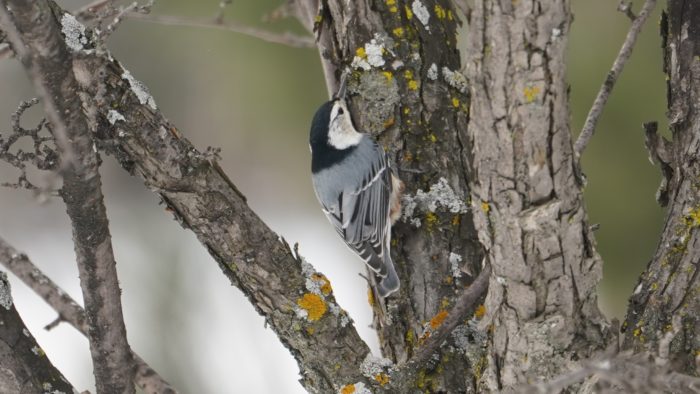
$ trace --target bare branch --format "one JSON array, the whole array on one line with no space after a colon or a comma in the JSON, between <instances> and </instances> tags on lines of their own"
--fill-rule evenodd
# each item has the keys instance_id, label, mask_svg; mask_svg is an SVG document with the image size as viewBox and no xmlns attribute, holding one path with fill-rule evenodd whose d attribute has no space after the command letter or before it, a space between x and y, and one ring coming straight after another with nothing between
<instances>
[{"instance_id":1,"label":"bare branch","mask_svg":"<svg viewBox=\"0 0 700 394\"><path fill-rule=\"evenodd\" d=\"M77 30L75 22L45 1L29 2L18 0L0 0L0 26L17 52L41 98L62 158L63 188L61 192L72 224L73 238L87 314L90 322L89 336L98 393L133 393L133 359L127 340L121 305L119 286L98 168L100 160L94 148L93 133L84 114L84 104L78 94L80 90L73 69L72 55L63 39L62 28Z\"/></svg>"},{"instance_id":2,"label":"bare branch","mask_svg":"<svg viewBox=\"0 0 700 394\"><path fill-rule=\"evenodd\" d=\"M632 2L630 1L625 2L624 0L621 0L619 4L618 5L617 10L625 14L633 23L636 18L636 16L633 12L631 8L632 6Z\"/></svg>"},{"instance_id":3,"label":"bare branch","mask_svg":"<svg viewBox=\"0 0 700 394\"><path fill-rule=\"evenodd\" d=\"M98 139L98 148L115 156L121 165L132 174L141 178L154 192L158 193L178 221L185 227L192 230L214 258L224 273L249 299L258 312L265 316L267 324L290 350L298 362L303 376L302 383L309 391L333 392L348 382L371 382L361 372L359 367L370 351L359 336L346 312L337 304L327 279L308 264L294 258L287 244L252 211L236 187L211 157L200 152L172 125L163 117L146 88L115 60L105 53L95 50L61 59L63 63L81 71L81 84L71 78L60 78L61 86L84 97L89 111L95 111L96 130L93 135ZM94 35L86 28L86 47L93 48L97 45L90 41ZM54 16L34 19L60 25ZM61 92L55 96L68 99L76 94ZM120 102L116 118L111 103ZM92 104L87 98L99 97L99 102ZM68 111L72 114L82 114L81 110Z\"/></svg>"},{"instance_id":4,"label":"bare branch","mask_svg":"<svg viewBox=\"0 0 700 394\"><path fill-rule=\"evenodd\" d=\"M626 63L630 57L634 46L644 24L653 10L656 4L656 0L646 0L638 16L633 21L623 44L613 64L613 65L599 91L588 114L581 132L574 146L574 150L577 157L580 157L593 135L596 126L611 92ZM630 15L631 11L625 15Z\"/></svg>"},{"instance_id":5,"label":"bare branch","mask_svg":"<svg viewBox=\"0 0 700 394\"><path fill-rule=\"evenodd\" d=\"M21 280L36 293L60 315L51 323L44 328L49 330L64 321L70 324L86 337L88 336L88 326L83 308L40 270L36 267L26 255L18 251L0 237L0 263ZM167 393L175 394L176 390L144 361L138 354L132 353L136 366L136 374L134 382L148 394Z\"/></svg>"},{"instance_id":6,"label":"bare branch","mask_svg":"<svg viewBox=\"0 0 700 394\"><path fill-rule=\"evenodd\" d=\"M0 375L0 387L4 393L21 393L76 392L60 371L53 366L24 324L13 303L10 286L5 272L0 271L0 328L0 364L2 368ZM0 249L0 259L2 253Z\"/></svg>"},{"instance_id":7,"label":"bare branch","mask_svg":"<svg viewBox=\"0 0 700 394\"><path fill-rule=\"evenodd\" d=\"M548 381L529 386L524 389L523 393L559 393L572 386L588 379L595 388L595 392L619 392L619 388L626 392L674 392L695 393L700 392L700 378L671 371L667 367L657 365L642 355L626 352L626 353L600 359L584 362L582 367Z\"/></svg>"},{"instance_id":8,"label":"bare branch","mask_svg":"<svg viewBox=\"0 0 700 394\"><path fill-rule=\"evenodd\" d=\"M146 15L138 13L128 13L127 17L133 20L148 22L165 25L204 28L222 30L234 32L260 39L267 42L300 48L312 48L316 46L313 38L309 36L301 36L288 32L280 34L263 29L243 25L233 22L218 22L217 20L197 19L174 16L162 15Z\"/></svg>"}]
</instances>

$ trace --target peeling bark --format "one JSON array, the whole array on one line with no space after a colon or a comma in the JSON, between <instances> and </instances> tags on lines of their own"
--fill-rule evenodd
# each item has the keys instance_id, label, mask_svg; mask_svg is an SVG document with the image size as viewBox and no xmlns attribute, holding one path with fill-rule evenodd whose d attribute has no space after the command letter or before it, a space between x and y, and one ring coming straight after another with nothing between
<instances>
[{"instance_id":1,"label":"peeling bark","mask_svg":"<svg viewBox=\"0 0 700 394\"><path fill-rule=\"evenodd\" d=\"M667 10L662 17L661 30L664 54L664 70L667 75L668 116L673 140L667 141L655 134L655 128L647 126L647 140L656 142L647 144L652 158L659 162L664 176L657 198L662 205L669 204L665 225L656 251L646 270L641 276L631 299L623 327L624 337L623 347L638 353L648 353L673 366L674 370L696 376L700 375L700 270L698 266L700 259L700 62L698 58L700 54L700 3L688 0L669 0Z\"/></svg>"}]
</instances>

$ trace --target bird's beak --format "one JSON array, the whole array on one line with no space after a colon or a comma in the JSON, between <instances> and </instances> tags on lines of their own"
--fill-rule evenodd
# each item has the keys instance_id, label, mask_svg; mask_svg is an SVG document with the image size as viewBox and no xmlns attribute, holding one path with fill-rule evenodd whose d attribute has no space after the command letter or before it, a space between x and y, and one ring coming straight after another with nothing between
<instances>
[{"instance_id":1,"label":"bird's beak","mask_svg":"<svg viewBox=\"0 0 700 394\"><path fill-rule=\"evenodd\" d=\"M335 96L336 99L344 99L346 94L347 77L349 73L346 71L344 71L341 76L340 83L338 91Z\"/></svg>"}]
</instances>

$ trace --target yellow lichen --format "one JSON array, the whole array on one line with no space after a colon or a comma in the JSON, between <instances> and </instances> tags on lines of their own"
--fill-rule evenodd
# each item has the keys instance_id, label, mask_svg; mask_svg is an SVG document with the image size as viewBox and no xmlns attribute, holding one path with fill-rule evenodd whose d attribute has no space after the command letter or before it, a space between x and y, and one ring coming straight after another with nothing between
<instances>
[{"instance_id":1,"label":"yellow lichen","mask_svg":"<svg viewBox=\"0 0 700 394\"><path fill-rule=\"evenodd\" d=\"M454 226L458 226L460 224L461 220L461 216L459 215L454 215L452 219L452 225Z\"/></svg>"},{"instance_id":2,"label":"yellow lichen","mask_svg":"<svg viewBox=\"0 0 700 394\"><path fill-rule=\"evenodd\" d=\"M402 27L398 27L392 30L392 31L394 35L395 36L399 38L403 37L404 33L404 29Z\"/></svg>"},{"instance_id":3,"label":"yellow lichen","mask_svg":"<svg viewBox=\"0 0 700 394\"><path fill-rule=\"evenodd\" d=\"M395 13L398 12L398 7L394 6L391 6L389 9L389 10L391 13Z\"/></svg>"},{"instance_id":4,"label":"yellow lichen","mask_svg":"<svg viewBox=\"0 0 700 394\"><path fill-rule=\"evenodd\" d=\"M452 21L454 19L453 14L451 10L448 10L447 13L448 20Z\"/></svg>"},{"instance_id":5,"label":"yellow lichen","mask_svg":"<svg viewBox=\"0 0 700 394\"><path fill-rule=\"evenodd\" d=\"M685 216L684 221L687 227L700 227L700 207L696 207L698 208L693 209Z\"/></svg>"},{"instance_id":6,"label":"yellow lichen","mask_svg":"<svg viewBox=\"0 0 700 394\"><path fill-rule=\"evenodd\" d=\"M314 18L314 22L318 24L319 23L322 21L322 16L321 14L317 14Z\"/></svg>"},{"instance_id":7,"label":"yellow lichen","mask_svg":"<svg viewBox=\"0 0 700 394\"><path fill-rule=\"evenodd\" d=\"M315 329L312 327L310 326L306 328L306 331L309 336L313 335L315 333Z\"/></svg>"},{"instance_id":8,"label":"yellow lichen","mask_svg":"<svg viewBox=\"0 0 700 394\"><path fill-rule=\"evenodd\" d=\"M433 226L438 222L438 218L436 214L432 212L428 212L425 219L428 229L432 229Z\"/></svg>"},{"instance_id":9,"label":"yellow lichen","mask_svg":"<svg viewBox=\"0 0 700 394\"><path fill-rule=\"evenodd\" d=\"M373 307L375 303L374 296L372 289L368 289L367 296L368 303L370 307Z\"/></svg>"},{"instance_id":10,"label":"yellow lichen","mask_svg":"<svg viewBox=\"0 0 700 394\"><path fill-rule=\"evenodd\" d=\"M636 337L637 337L641 336L642 332L641 328L636 328L633 332L633 336Z\"/></svg>"},{"instance_id":11,"label":"yellow lichen","mask_svg":"<svg viewBox=\"0 0 700 394\"><path fill-rule=\"evenodd\" d=\"M412 19L413 15L413 13L411 9L406 5L405 7L405 11L407 19Z\"/></svg>"},{"instance_id":12,"label":"yellow lichen","mask_svg":"<svg viewBox=\"0 0 700 394\"><path fill-rule=\"evenodd\" d=\"M524 95L526 103L532 103L537 97L537 96L540 92L540 88L536 86L532 86L534 87L526 87L524 90Z\"/></svg>"},{"instance_id":13,"label":"yellow lichen","mask_svg":"<svg viewBox=\"0 0 700 394\"><path fill-rule=\"evenodd\" d=\"M375 374L374 378L381 386L385 386L390 380L388 375L384 373L380 373L376 375Z\"/></svg>"},{"instance_id":14,"label":"yellow lichen","mask_svg":"<svg viewBox=\"0 0 700 394\"><path fill-rule=\"evenodd\" d=\"M454 97L452 99L452 103L453 107L458 108L460 104L460 100L458 98Z\"/></svg>"},{"instance_id":15,"label":"yellow lichen","mask_svg":"<svg viewBox=\"0 0 700 394\"><path fill-rule=\"evenodd\" d=\"M316 281L317 282L322 282L320 289L323 295L327 296L328 295L332 292L332 288L330 282L326 276L318 273L314 273L312 276L312 280Z\"/></svg>"},{"instance_id":16,"label":"yellow lichen","mask_svg":"<svg viewBox=\"0 0 700 394\"><path fill-rule=\"evenodd\" d=\"M360 57L358 58L366 59L367 57L367 55L364 47L360 47L356 49L356 56Z\"/></svg>"},{"instance_id":17,"label":"yellow lichen","mask_svg":"<svg viewBox=\"0 0 700 394\"><path fill-rule=\"evenodd\" d=\"M394 5L396 4L396 0L386 0L386 4L389 5Z\"/></svg>"},{"instance_id":18,"label":"yellow lichen","mask_svg":"<svg viewBox=\"0 0 700 394\"><path fill-rule=\"evenodd\" d=\"M486 312L486 309L484 305L482 304L475 309L474 316L477 319L482 319Z\"/></svg>"},{"instance_id":19,"label":"yellow lichen","mask_svg":"<svg viewBox=\"0 0 700 394\"><path fill-rule=\"evenodd\" d=\"M434 8L435 14L438 19L444 19L447 15L446 10L441 6L437 4L436 4Z\"/></svg>"},{"instance_id":20,"label":"yellow lichen","mask_svg":"<svg viewBox=\"0 0 700 394\"><path fill-rule=\"evenodd\" d=\"M403 113L407 115L408 114L410 113L410 108L408 107L404 107L403 112Z\"/></svg>"},{"instance_id":21,"label":"yellow lichen","mask_svg":"<svg viewBox=\"0 0 700 394\"><path fill-rule=\"evenodd\" d=\"M301 298L297 300L297 305L301 308L307 312L307 317L309 321L317 321L326 313L327 309L326 303L324 301L319 295L311 293L306 293Z\"/></svg>"},{"instance_id":22,"label":"yellow lichen","mask_svg":"<svg viewBox=\"0 0 700 394\"><path fill-rule=\"evenodd\" d=\"M411 347L414 347L415 335L412 329L410 329L406 332L405 339L406 343Z\"/></svg>"},{"instance_id":23,"label":"yellow lichen","mask_svg":"<svg viewBox=\"0 0 700 394\"><path fill-rule=\"evenodd\" d=\"M441 307L442 309L446 309L449 306L450 302L448 298L444 297L441 301Z\"/></svg>"},{"instance_id":24,"label":"yellow lichen","mask_svg":"<svg viewBox=\"0 0 700 394\"><path fill-rule=\"evenodd\" d=\"M488 213L489 213L490 209L490 206L488 202L484 201L482 201L481 204L481 208L483 212Z\"/></svg>"},{"instance_id":25,"label":"yellow lichen","mask_svg":"<svg viewBox=\"0 0 700 394\"><path fill-rule=\"evenodd\" d=\"M351 394L355 392L355 388L354 384L349 384L347 385L342 387L340 391L341 394Z\"/></svg>"},{"instance_id":26,"label":"yellow lichen","mask_svg":"<svg viewBox=\"0 0 700 394\"><path fill-rule=\"evenodd\" d=\"M436 138L435 134L431 133L428 137L432 143L438 142L437 141L437 136Z\"/></svg>"},{"instance_id":27,"label":"yellow lichen","mask_svg":"<svg viewBox=\"0 0 700 394\"><path fill-rule=\"evenodd\" d=\"M407 80L409 80L413 79L413 74L412 70L408 69L406 71L405 69L404 75Z\"/></svg>"},{"instance_id":28,"label":"yellow lichen","mask_svg":"<svg viewBox=\"0 0 700 394\"><path fill-rule=\"evenodd\" d=\"M393 81L393 76L392 72L388 71L382 71L382 73L385 77L388 83L391 83L392 79Z\"/></svg>"},{"instance_id":29,"label":"yellow lichen","mask_svg":"<svg viewBox=\"0 0 700 394\"><path fill-rule=\"evenodd\" d=\"M409 80L411 81L408 81L408 88L411 90L416 90L418 89L418 85L417 81L413 80Z\"/></svg>"},{"instance_id":30,"label":"yellow lichen","mask_svg":"<svg viewBox=\"0 0 700 394\"><path fill-rule=\"evenodd\" d=\"M440 326L448 315L448 311L442 310L436 314L430 321L430 326L433 330Z\"/></svg>"}]
</instances>

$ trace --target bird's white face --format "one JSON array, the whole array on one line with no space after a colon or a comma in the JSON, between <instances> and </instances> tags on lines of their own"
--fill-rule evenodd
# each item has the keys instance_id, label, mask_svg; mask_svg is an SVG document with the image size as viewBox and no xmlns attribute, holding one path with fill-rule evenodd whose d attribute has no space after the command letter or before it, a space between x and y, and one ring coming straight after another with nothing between
<instances>
[{"instance_id":1,"label":"bird's white face","mask_svg":"<svg viewBox=\"0 0 700 394\"><path fill-rule=\"evenodd\" d=\"M362 135L355 130L345 101L341 99L335 102L331 111L328 137L328 141L331 146L339 150L343 150L356 145L360 142Z\"/></svg>"}]
</instances>

